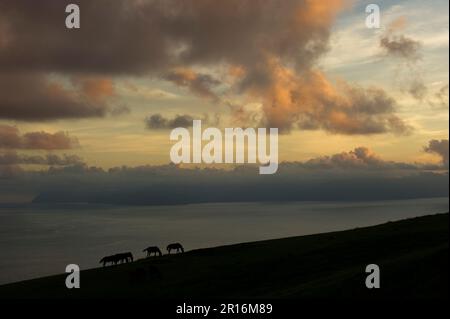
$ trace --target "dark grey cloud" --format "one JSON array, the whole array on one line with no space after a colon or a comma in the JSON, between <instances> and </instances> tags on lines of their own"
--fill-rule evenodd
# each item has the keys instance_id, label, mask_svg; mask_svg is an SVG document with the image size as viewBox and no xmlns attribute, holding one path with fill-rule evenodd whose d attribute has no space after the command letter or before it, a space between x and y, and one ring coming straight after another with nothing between
<instances>
[{"instance_id":1,"label":"dark grey cloud","mask_svg":"<svg viewBox=\"0 0 450 319\"><path fill-rule=\"evenodd\" d=\"M345 171L326 170L318 173L291 163L291 167L279 166L283 173L272 175L265 179L257 174L257 168L253 169L241 167L229 173L218 170L192 170L173 167L154 167L120 168L107 172L96 169L84 169L80 166L69 166L65 168L53 168L45 176L38 179L27 174L27 179L33 182L26 186L34 188L36 202L82 202L116 204L145 205L178 204L211 202L274 201L329 200L377 200L448 196L448 174L419 171L412 171L408 174L394 174L392 170L388 172L378 170L371 173L363 170ZM0 192L7 184L9 193L18 187L19 178L7 179L0 187Z\"/></svg>"},{"instance_id":2,"label":"dark grey cloud","mask_svg":"<svg viewBox=\"0 0 450 319\"><path fill-rule=\"evenodd\" d=\"M400 163L383 160L367 147L358 147L351 151L337 154L329 156L325 156L312 159L304 163L304 166L308 168L323 169L334 169L338 168L343 169L368 169L372 170L395 169L408 169L414 170L419 168L413 164Z\"/></svg>"},{"instance_id":3,"label":"dark grey cloud","mask_svg":"<svg viewBox=\"0 0 450 319\"><path fill-rule=\"evenodd\" d=\"M108 110L108 105L101 100L91 97L82 89L76 88L72 90L65 88L56 82L49 80L44 74L3 74L0 70L0 118L5 119L29 121L52 120L64 118L69 119L77 118L98 117L104 116ZM0 48L0 56L2 51Z\"/></svg>"},{"instance_id":4,"label":"dark grey cloud","mask_svg":"<svg viewBox=\"0 0 450 319\"><path fill-rule=\"evenodd\" d=\"M82 159L76 155L69 155L65 154L61 155L52 154L40 155L19 154L14 151L10 151L6 152L0 152L0 179L10 179L20 181L22 188L27 189L29 185L32 189L34 186L28 184L27 178L34 175L32 184L40 184L39 180L42 176L45 181L45 175L50 173L53 167L78 166L83 166L85 165ZM47 166L51 168L47 171L40 171L37 175L25 169L26 165L32 165ZM4 193L10 193L6 185L4 190ZM20 189L19 184L15 185Z\"/></svg>"},{"instance_id":5,"label":"dark grey cloud","mask_svg":"<svg viewBox=\"0 0 450 319\"><path fill-rule=\"evenodd\" d=\"M179 127L191 127L194 119L191 115L176 115L174 118L170 119L164 117L160 114L156 114L149 116L146 120L146 124L147 128L152 129L171 129Z\"/></svg>"},{"instance_id":6,"label":"dark grey cloud","mask_svg":"<svg viewBox=\"0 0 450 319\"><path fill-rule=\"evenodd\" d=\"M419 50L421 46L420 42L407 37L403 35L399 35L388 33L383 36L380 40L380 45L385 51L389 55L410 60L416 60L420 58Z\"/></svg>"},{"instance_id":7,"label":"dark grey cloud","mask_svg":"<svg viewBox=\"0 0 450 319\"><path fill-rule=\"evenodd\" d=\"M430 153L436 154L441 157L442 162L447 169L449 166L449 140L447 139L443 139L441 140L431 140L428 145L424 147L424 151Z\"/></svg>"},{"instance_id":8,"label":"dark grey cloud","mask_svg":"<svg viewBox=\"0 0 450 319\"><path fill-rule=\"evenodd\" d=\"M419 100L423 100L427 94L428 90L428 89L421 79L417 79L412 82L408 91L415 99Z\"/></svg>"},{"instance_id":9,"label":"dark grey cloud","mask_svg":"<svg viewBox=\"0 0 450 319\"><path fill-rule=\"evenodd\" d=\"M280 163L277 175L258 175L258 165L238 166L230 171L212 168L198 169L189 169L174 165L128 167L122 166L106 170L81 163L71 165L51 166L47 171L31 172L12 165L0 165L0 175L2 179L0 186L0 193L11 194L36 194L36 202L81 202L142 205L196 203L206 202L328 200L372 200L448 196L448 171L440 165L414 164L386 161L365 147L358 147L351 151L320 157L303 162L290 162Z\"/></svg>"},{"instance_id":10,"label":"dark grey cloud","mask_svg":"<svg viewBox=\"0 0 450 319\"><path fill-rule=\"evenodd\" d=\"M330 22L341 6L337 1L331 1L329 5L321 10L316 4L301 0L274 1L254 1L236 0L217 2L189 0L183 1L170 0L158 1L116 1L98 0L94 2L86 0L77 1L83 15L81 28L77 30L67 30L64 25L64 8L71 1L41 1L38 8L29 0L19 0L12 2L1 2L0 16L4 23L5 42L0 53L0 68L5 71L23 71L116 74L141 74L151 71L166 70L170 66L225 62L243 65L249 65L261 62L265 53L272 53L281 58L285 57L301 65L308 64L326 49Z\"/></svg>"},{"instance_id":11,"label":"dark grey cloud","mask_svg":"<svg viewBox=\"0 0 450 319\"><path fill-rule=\"evenodd\" d=\"M131 113L131 109L126 105L121 104L123 105L118 105L112 108L110 112L111 115L114 116L119 116L124 114L128 114Z\"/></svg>"},{"instance_id":12,"label":"dark grey cloud","mask_svg":"<svg viewBox=\"0 0 450 319\"><path fill-rule=\"evenodd\" d=\"M407 88L405 90L414 98L419 101L424 101L428 93L428 89L423 80L422 72L417 67L417 63L421 58L422 43L400 33L406 24L406 22L403 16L390 24L380 39L380 47L388 57L392 57L404 62L403 67L405 67L408 73L406 78L403 80L402 87L406 84Z\"/></svg>"},{"instance_id":13,"label":"dark grey cloud","mask_svg":"<svg viewBox=\"0 0 450 319\"><path fill-rule=\"evenodd\" d=\"M79 165L84 163L80 157L76 155L69 155L65 154L61 156L54 154L48 154L44 156L38 155L33 155L19 154L15 152L6 152L2 154L0 152L0 165L39 165L56 166Z\"/></svg>"},{"instance_id":14,"label":"dark grey cloud","mask_svg":"<svg viewBox=\"0 0 450 319\"><path fill-rule=\"evenodd\" d=\"M442 86L433 94L434 99L430 99L428 102L432 107L445 109L449 106L448 102L449 100L448 96L449 86L450 85L446 84Z\"/></svg>"},{"instance_id":15,"label":"dark grey cloud","mask_svg":"<svg viewBox=\"0 0 450 319\"><path fill-rule=\"evenodd\" d=\"M186 87L197 95L214 100L214 101L218 101L218 96L214 93L213 88L219 85L221 82L208 74L197 73L189 69L179 69L168 72L164 77L167 80L172 82L181 87Z\"/></svg>"},{"instance_id":16,"label":"dark grey cloud","mask_svg":"<svg viewBox=\"0 0 450 319\"><path fill-rule=\"evenodd\" d=\"M0 149L28 149L51 150L71 149L79 146L78 140L74 137L69 136L67 133L63 132L50 133L42 131L32 132L28 132L24 134L21 134L18 128L14 126L0 124Z\"/></svg>"},{"instance_id":17,"label":"dark grey cloud","mask_svg":"<svg viewBox=\"0 0 450 319\"><path fill-rule=\"evenodd\" d=\"M20 166L16 165L0 165L0 180L12 180L17 179L17 178L23 171ZM14 191L19 194L21 194L20 189L18 184L14 184ZM1 187L0 185L0 189L4 192L2 193L8 193L8 189L5 187Z\"/></svg>"},{"instance_id":18,"label":"dark grey cloud","mask_svg":"<svg viewBox=\"0 0 450 319\"><path fill-rule=\"evenodd\" d=\"M202 120L203 125L212 125L216 126L219 125L220 117L217 113L212 119L209 115L197 116L196 117L186 114L180 115L176 115L172 118L167 118L160 114L153 114L145 119L146 127L149 129L171 129L179 127L191 127L193 123L193 120Z\"/></svg>"}]
</instances>

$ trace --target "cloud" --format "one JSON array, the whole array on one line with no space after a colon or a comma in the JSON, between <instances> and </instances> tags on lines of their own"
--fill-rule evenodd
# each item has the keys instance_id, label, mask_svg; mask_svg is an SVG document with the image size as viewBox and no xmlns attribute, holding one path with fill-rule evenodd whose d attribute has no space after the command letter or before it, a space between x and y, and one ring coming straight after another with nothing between
<instances>
[{"instance_id":1,"label":"cloud","mask_svg":"<svg viewBox=\"0 0 450 319\"><path fill-rule=\"evenodd\" d=\"M67 30L61 23L61 14L66 3L59 1L41 1L38 9L29 5L29 0L2 3L0 18L8 27L2 29L7 40L0 50L0 76L7 78L9 74L35 74L32 82L21 86L34 88L23 97L9 93L0 93L0 118L27 120L103 116L109 109L105 99L111 91L111 85L105 78L124 75L145 76L168 80L218 104L228 105L228 97L242 99L247 103L261 103L262 107L258 110L261 125L277 127L283 132L288 132L293 128L321 129L341 134L365 134L406 131L407 125L395 115L395 108L380 105L379 109L367 109L367 104L382 95L370 89L355 96L356 87L341 93L316 67L318 60L328 51L331 28L336 17L348 5L346 0L317 1L307 0L264 1L232 0L216 2L203 0L105 1L78 1L83 13L82 24L80 30ZM87 82L75 83L75 93L59 88L56 101L43 77L50 73L62 74L71 77L94 77L98 79L96 83ZM216 92L223 79L233 75L224 92ZM234 108L241 112L240 119L256 117L242 115L242 108ZM394 106L390 99L385 97L382 102ZM396 52L408 52L393 45ZM393 39L387 42L387 47L392 47Z\"/></svg>"},{"instance_id":2,"label":"cloud","mask_svg":"<svg viewBox=\"0 0 450 319\"><path fill-rule=\"evenodd\" d=\"M24 170L23 165L36 165L53 167L80 166L85 165L82 159L76 155L69 155L65 154L61 155L52 154L48 154L44 156L40 155L36 155L18 154L16 151L0 152L0 179L16 179L22 176L25 176L31 172ZM26 183L22 182L22 187L26 187ZM46 172L50 174L50 170Z\"/></svg>"},{"instance_id":3,"label":"cloud","mask_svg":"<svg viewBox=\"0 0 450 319\"><path fill-rule=\"evenodd\" d=\"M436 140L435 139L430 141L428 145L424 147L424 151L428 153L435 154L441 157L442 162L444 166L448 168L449 166L449 141L448 139Z\"/></svg>"},{"instance_id":4,"label":"cloud","mask_svg":"<svg viewBox=\"0 0 450 319\"><path fill-rule=\"evenodd\" d=\"M414 40L403 35L386 35L380 39L380 43L381 47L385 50L387 54L393 56L407 59L412 60L416 60L420 58L418 51L421 47L420 42Z\"/></svg>"},{"instance_id":5,"label":"cloud","mask_svg":"<svg viewBox=\"0 0 450 319\"><path fill-rule=\"evenodd\" d=\"M160 114L155 114L150 116L146 120L146 124L147 128L152 129L170 129L178 127L188 127L192 126L192 122L194 118L189 115L176 115L173 119L169 119L164 117Z\"/></svg>"},{"instance_id":6,"label":"cloud","mask_svg":"<svg viewBox=\"0 0 450 319\"><path fill-rule=\"evenodd\" d=\"M419 51L421 47L421 43L405 36L399 33L406 27L407 23L406 19L403 15L391 22L388 26L386 30L382 35L380 39L380 47L385 50L385 54L392 56L409 60L414 61L420 58Z\"/></svg>"},{"instance_id":7,"label":"cloud","mask_svg":"<svg viewBox=\"0 0 450 319\"><path fill-rule=\"evenodd\" d=\"M77 165L81 165L84 163L82 159L76 155L67 155L65 154L61 156L54 154L47 154L46 156L36 155L32 155L18 154L15 152L7 152L9 153L0 154L0 165L39 165L58 166Z\"/></svg>"},{"instance_id":8,"label":"cloud","mask_svg":"<svg viewBox=\"0 0 450 319\"><path fill-rule=\"evenodd\" d=\"M113 82L111 79L102 77L82 77L78 76L72 78L72 82L75 86L79 88L83 95L93 101L103 101L104 99L114 95L115 93Z\"/></svg>"},{"instance_id":9,"label":"cloud","mask_svg":"<svg viewBox=\"0 0 450 319\"><path fill-rule=\"evenodd\" d=\"M123 105L118 105L111 108L110 113L113 116L119 116L124 114L128 114L131 113L131 109L126 105L125 105L121 104Z\"/></svg>"},{"instance_id":10,"label":"cloud","mask_svg":"<svg viewBox=\"0 0 450 319\"><path fill-rule=\"evenodd\" d=\"M24 192L23 185L18 183L25 178L29 181L26 191L37 194L34 202L81 202L138 205L182 204L191 203L220 202L248 202L320 200L378 200L434 197L445 196L448 192L448 174L405 169L403 174L391 169L379 169L372 171L365 169L356 170L344 169L311 169L297 163L283 163L279 174L271 175L268 180L262 181L255 168L247 167L239 167L232 171L226 171L210 169L183 169L173 165L159 166L123 167L106 171L79 165L58 168L54 167L45 174L40 173L40 178L36 179L37 173L20 174L15 178L5 180L0 186L0 190L6 186L11 193L18 189L16 185L22 185L18 192Z\"/></svg>"},{"instance_id":11,"label":"cloud","mask_svg":"<svg viewBox=\"0 0 450 319\"><path fill-rule=\"evenodd\" d=\"M428 101L429 102L430 106L438 108L448 108L448 96L449 86L450 85L446 84L442 86L433 94L433 98Z\"/></svg>"},{"instance_id":12,"label":"cloud","mask_svg":"<svg viewBox=\"0 0 450 319\"><path fill-rule=\"evenodd\" d=\"M344 152L330 156L325 156L312 159L306 162L305 165L309 167L326 167L330 168L335 167L342 167L346 168L355 167L379 167L383 162L378 156L366 147L357 147L352 151Z\"/></svg>"},{"instance_id":13,"label":"cloud","mask_svg":"<svg viewBox=\"0 0 450 319\"><path fill-rule=\"evenodd\" d=\"M23 173L23 171L19 166L15 165L0 165L0 179L11 179L16 178L19 174Z\"/></svg>"},{"instance_id":14,"label":"cloud","mask_svg":"<svg viewBox=\"0 0 450 319\"><path fill-rule=\"evenodd\" d=\"M0 13L1 20L8 26L5 31L8 41L0 53L0 68L6 71L71 72L93 74L140 74L167 70L177 66L223 62L240 65L249 65L261 62L266 53L290 59L300 66L308 63L316 58L317 54L326 50L326 41L333 18L343 6L343 1L333 0L324 5L310 0L263 1L233 0L216 3L200 0L113 1L99 0L95 4L87 0L77 1L83 12L83 26L74 32L68 31L61 23L61 17L67 2L43 1L38 9L31 7L28 0L19 0L12 3L3 3Z\"/></svg>"},{"instance_id":15,"label":"cloud","mask_svg":"<svg viewBox=\"0 0 450 319\"><path fill-rule=\"evenodd\" d=\"M108 110L108 105L101 99L102 95L95 92L95 88L91 88L92 83L86 84L79 88L75 87L71 89L66 88L59 83L48 79L45 75L39 74L4 74L0 73L0 114L0 118L13 120L32 121L79 118L98 117L104 116Z\"/></svg>"},{"instance_id":16,"label":"cloud","mask_svg":"<svg viewBox=\"0 0 450 319\"><path fill-rule=\"evenodd\" d=\"M324 74L319 71L313 71L305 72L300 76L276 63L269 65L271 69L270 73L276 78L266 86L255 86L249 89L255 97L262 96L264 116L260 124L269 127L277 127L283 132L287 132L293 127L297 126L302 129L314 130L321 129L331 132L350 135L357 134L375 134L389 132L400 134L408 134L412 129L409 125L395 115L396 101L383 90L375 87L364 88L352 85L342 80L335 85L328 80Z\"/></svg>"},{"instance_id":17,"label":"cloud","mask_svg":"<svg viewBox=\"0 0 450 319\"><path fill-rule=\"evenodd\" d=\"M407 77L404 81L408 87L406 90L411 96L417 100L422 101L424 100L428 92L428 88L424 83L421 73L417 67L417 62L421 59L421 55L420 51L422 47L422 43L400 33L406 27L407 22L405 17L400 17L391 22L386 30L382 35L380 39L380 47L388 57L392 57L406 62L404 65L408 73Z\"/></svg>"},{"instance_id":18,"label":"cloud","mask_svg":"<svg viewBox=\"0 0 450 319\"><path fill-rule=\"evenodd\" d=\"M349 152L344 152L328 156L324 156L305 161L304 166L308 168L319 169L357 169L380 170L390 170L394 169L399 170L414 170L423 169L422 165L404 163L398 162L386 161L384 160L367 147L360 146ZM432 168L437 169L438 167L434 166L432 167L428 167L428 169Z\"/></svg>"},{"instance_id":19,"label":"cloud","mask_svg":"<svg viewBox=\"0 0 450 319\"><path fill-rule=\"evenodd\" d=\"M443 86L442 86L436 94L435 94L437 98L441 103L442 104L447 105L448 108L448 99L449 85L447 84Z\"/></svg>"},{"instance_id":20,"label":"cloud","mask_svg":"<svg viewBox=\"0 0 450 319\"><path fill-rule=\"evenodd\" d=\"M197 95L217 101L218 99L217 95L213 92L212 88L220 84L220 81L207 74L196 73L196 72L190 69L177 69L171 71L164 76L165 79L170 81L174 83L179 86L186 87Z\"/></svg>"},{"instance_id":21,"label":"cloud","mask_svg":"<svg viewBox=\"0 0 450 319\"><path fill-rule=\"evenodd\" d=\"M202 123L206 125L212 125L216 126L219 124L220 118L217 114L212 121L209 116L205 115L201 117L194 117L190 115L186 114L182 115L177 115L172 118L167 118L159 114L153 114L145 119L147 129L171 129L179 127L191 127L193 123L193 120L202 120Z\"/></svg>"},{"instance_id":22,"label":"cloud","mask_svg":"<svg viewBox=\"0 0 450 319\"><path fill-rule=\"evenodd\" d=\"M415 99L419 100L423 100L427 94L428 89L422 81L421 79L415 79L411 84L409 89L408 91Z\"/></svg>"},{"instance_id":23,"label":"cloud","mask_svg":"<svg viewBox=\"0 0 450 319\"><path fill-rule=\"evenodd\" d=\"M20 163L61 163L40 171L25 171L18 165L0 165L0 192L11 194L36 194L36 202L81 202L140 205L174 204L212 202L330 200L369 200L414 198L446 196L448 192L448 173L441 165L404 163L385 160L366 147L361 146L350 151L318 157L304 162L285 162L280 164L277 174L266 176L258 175L258 165L237 166L229 171L215 168L183 168L173 164L157 166L117 167L106 170L77 162L77 158L55 160L44 158L27 158L16 154L0 158L5 164Z\"/></svg>"},{"instance_id":24,"label":"cloud","mask_svg":"<svg viewBox=\"0 0 450 319\"><path fill-rule=\"evenodd\" d=\"M71 149L79 146L78 140L74 137L70 137L67 133L63 132L50 133L42 131L38 132L28 132L22 135L16 126L2 125L0 123L0 149L28 149L51 150Z\"/></svg>"}]
</instances>

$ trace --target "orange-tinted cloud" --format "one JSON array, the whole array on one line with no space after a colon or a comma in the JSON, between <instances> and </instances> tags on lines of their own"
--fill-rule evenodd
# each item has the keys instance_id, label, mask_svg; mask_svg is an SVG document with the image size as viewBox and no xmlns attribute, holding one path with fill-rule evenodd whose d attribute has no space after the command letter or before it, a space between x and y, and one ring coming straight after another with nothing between
<instances>
[{"instance_id":1,"label":"orange-tinted cloud","mask_svg":"<svg viewBox=\"0 0 450 319\"><path fill-rule=\"evenodd\" d=\"M408 134L411 128L395 115L396 102L381 89L377 88L363 88L351 85L342 80L335 84L331 83L322 72L315 70L304 71L300 74L282 66L277 59L272 59L266 66L266 74L270 79L263 84L258 83L245 89L255 99L262 98L264 116L260 124L269 127L277 127L283 131L288 131L293 128L298 127L302 129L321 129L335 133L348 134L371 134L389 132Z\"/></svg>"},{"instance_id":2,"label":"orange-tinted cloud","mask_svg":"<svg viewBox=\"0 0 450 319\"><path fill-rule=\"evenodd\" d=\"M74 137L70 137L67 133L63 132L50 133L42 131L38 132L28 132L24 134L21 134L18 128L14 126L4 125L0 125L0 149L28 149L53 150L70 149L79 146L78 140Z\"/></svg>"},{"instance_id":3,"label":"orange-tinted cloud","mask_svg":"<svg viewBox=\"0 0 450 319\"><path fill-rule=\"evenodd\" d=\"M216 86L220 84L220 81L207 74L198 73L188 68L177 68L170 71L164 76L165 79L170 81L174 83L179 86L186 87L196 94L206 98L210 98L217 101L217 97L212 89Z\"/></svg>"},{"instance_id":4,"label":"orange-tinted cloud","mask_svg":"<svg viewBox=\"0 0 450 319\"><path fill-rule=\"evenodd\" d=\"M64 2L42 0L38 9L25 0L2 3L0 18L8 23L8 45L0 51L0 79L12 73L24 73L39 74L39 78L25 85L33 89L22 97L8 93L0 93L0 118L17 119L50 119L101 116L110 110L104 99L114 93L111 77L122 75L145 75L164 79L189 89L195 94L223 104L229 103L218 89L230 73L234 79L225 95L263 104L262 108L247 118L260 119L258 124L280 128L284 133L295 127L324 130L346 134L361 134L405 131L407 126L395 114L395 102L379 89L352 88L349 84L339 87L327 80L325 75L315 69L317 62L328 50L331 28L337 15L346 7L347 1L339 0L325 1L303 0L233 0L221 1L195 0L113 1L99 0L95 2L82 0L77 3L83 8L83 26L76 32L69 32L61 26L61 14L64 10ZM75 82L75 93L57 86L50 90L42 75L55 72L82 79ZM15 83L9 91L16 92Z\"/></svg>"},{"instance_id":5,"label":"orange-tinted cloud","mask_svg":"<svg viewBox=\"0 0 450 319\"><path fill-rule=\"evenodd\" d=\"M75 77L71 80L75 85L75 86L79 87L82 93L83 94L90 99L96 101L102 101L107 98L113 96L115 93L113 82L111 79L105 78L99 77L101 78L93 77Z\"/></svg>"}]
</instances>

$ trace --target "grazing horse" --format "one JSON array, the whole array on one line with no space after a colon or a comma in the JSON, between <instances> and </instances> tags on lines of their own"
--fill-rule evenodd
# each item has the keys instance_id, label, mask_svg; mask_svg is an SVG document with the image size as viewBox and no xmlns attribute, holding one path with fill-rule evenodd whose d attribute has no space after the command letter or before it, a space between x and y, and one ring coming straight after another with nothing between
<instances>
[{"instance_id":1,"label":"grazing horse","mask_svg":"<svg viewBox=\"0 0 450 319\"><path fill-rule=\"evenodd\" d=\"M131 252L128 252L124 253L120 253L113 256L116 258L116 263L124 263L133 262L133 256Z\"/></svg>"},{"instance_id":2,"label":"grazing horse","mask_svg":"<svg viewBox=\"0 0 450 319\"><path fill-rule=\"evenodd\" d=\"M100 263L103 263L103 267L105 267L107 263L110 263L115 265L117 264L116 260L115 255L111 256L107 256L103 257L100 261Z\"/></svg>"},{"instance_id":3,"label":"grazing horse","mask_svg":"<svg viewBox=\"0 0 450 319\"><path fill-rule=\"evenodd\" d=\"M176 250L177 253L181 251L183 254L184 252L183 246L179 243L171 243L173 244L169 244L167 247L168 254L170 254L171 250Z\"/></svg>"},{"instance_id":4,"label":"grazing horse","mask_svg":"<svg viewBox=\"0 0 450 319\"><path fill-rule=\"evenodd\" d=\"M143 252L147 252L147 257L150 257L153 253L156 257L157 255L162 256L162 252L160 250L157 246L150 246L143 250Z\"/></svg>"},{"instance_id":5,"label":"grazing horse","mask_svg":"<svg viewBox=\"0 0 450 319\"><path fill-rule=\"evenodd\" d=\"M105 267L107 264L108 263L115 265L116 265L119 263L124 263L133 262L133 256L130 251L126 253L121 253L109 256L103 257L100 261L100 263L103 263L103 267Z\"/></svg>"}]
</instances>

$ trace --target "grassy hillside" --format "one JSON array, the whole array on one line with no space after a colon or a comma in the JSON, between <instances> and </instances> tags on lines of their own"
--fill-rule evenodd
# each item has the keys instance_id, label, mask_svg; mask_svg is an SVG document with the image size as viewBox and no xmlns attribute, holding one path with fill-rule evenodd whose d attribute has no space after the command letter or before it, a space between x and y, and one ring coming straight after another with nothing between
<instances>
[{"instance_id":1,"label":"grassy hillside","mask_svg":"<svg viewBox=\"0 0 450 319\"><path fill-rule=\"evenodd\" d=\"M190 251L183 254L151 258L124 265L81 271L81 289L65 289L65 274L0 286L0 298L80 298L102 297L146 298L209 297L242 298L246 297L289 298L365 298L369 297L392 298L448 298L448 269L449 217L447 213L388 223L377 226L338 232L249 243ZM379 264L381 271L381 289L368 290L365 286L365 266L372 263Z\"/></svg>"}]
</instances>

